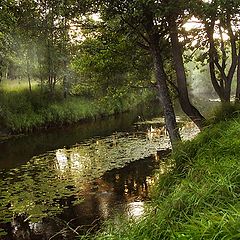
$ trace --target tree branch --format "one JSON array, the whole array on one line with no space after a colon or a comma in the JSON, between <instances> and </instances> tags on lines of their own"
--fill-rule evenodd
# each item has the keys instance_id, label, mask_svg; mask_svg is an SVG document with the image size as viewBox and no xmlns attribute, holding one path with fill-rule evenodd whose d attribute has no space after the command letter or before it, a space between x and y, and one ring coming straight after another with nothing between
<instances>
[{"instance_id":1,"label":"tree branch","mask_svg":"<svg viewBox=\"0 0 240 240\"><path fill-rule=\"evenodd\" d=\"M146 44L140 43L142 42L137 42L138 45L142 48L148 51L150 50L150 47L145 45Z\"/></svg>"},{"instance_id":2,"label":"tree branch","mask_svg":"<svg viewBox=\"0 0 240 240\"><path fill-rule=\"evenodd\" d=\"M177 86L168 78L167 77L167 82L171 85L178 95L179 95L179 90Z\"/></svg>"},{"instance_id":3,"label":"tree branch","mask_svg":"<svg viewBox=\"0 0 240 240\"><path fill-rule=\"evenodd\" d=\"M138 34L148 43L149 46L150 44L150 43L148 39L134 26L121 16L122 21L124 22L130 27Z\"/></svg>"},{"instance_id":4,"label":"tree branch","mask_svg":"<svg viewBox=\"0 0 240 240\"><path fill-rule=\"evenodd\" d=\"M236 69L238 60L237 57L237 50L236 41L236 37L233 32L230 18L229 14L228 13L227 20L227 28L230 39L231 46L232 58L232 62L229 70L228 77L229 81L232 81L232 79Z\"/></svg>"},{"instance_id":5,"label":"tree branch","mask_svg":"<svg viewBox=\"0 0 240 240\"><path fill-rule=\"evenodd\" d=\"M222 58L222 68L225 72L226 66L226 61L227 57L225 49L225 46L223 38L223 34L221 26L221 24L219 24L219 30L221 42L221 46Z\"/></svg>"},{"instance_id":6,"label":"tree branch","mask_svg":"<svg viewBox=\"0 0 240 240\"><path fill-rule=\"evenodd\" d=\"M223 90L222 86L220 86L217 80L215 71L214 62L210 60L209 67L210 71L211 81L215 90L220 98L221 99L223 99L223 93L222 88ZM221 82L220 84L222 85Z\"/></svg>"},{"instance_id":7,"label":"tree branch","mask_svg":"<svg viewBox=\"0 0 240 240\"><path fill-rule=\"evenodd\" d=\"M215 64L221 75L221 77L224 81L226 84L227 80L227 77L225 73L224 68L220 65L219 60L218 54L217 51L214 40L213 36L214 32L215 20L215 16L212 16L210 24L210 27L206 21L205 23L205 27L207 32L208 40L210 44L209 54L210 60L213 64ZM214 70L215 72L215 67ZM216 75L215 78L216 80Z\"/></svg>"}]
</instances>

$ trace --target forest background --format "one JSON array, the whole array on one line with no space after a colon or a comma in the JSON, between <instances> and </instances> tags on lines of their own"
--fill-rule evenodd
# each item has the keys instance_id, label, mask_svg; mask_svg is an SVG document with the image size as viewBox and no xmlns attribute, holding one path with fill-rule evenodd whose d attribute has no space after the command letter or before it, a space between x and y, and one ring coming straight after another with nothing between
<instances>
[{"instance_id":1,"label":"forest background","mask_svg":"<svg viewBox=\"0 0 240 240\"><path fill-rule=\"evenodd\" d=\"M202 113L197 101L192 101L194 95L206 100L217 96L224 105L229 104L231 97L238 103L240 92L240 82L239 11L239 1L226 1L222 0L206 1L195 0L191 1L170 1L166 0L158 1L116 1L89 1L59 0L55 1L31 0L14 1L10 0L2 0L0 7L0 72L1 88L0 97L1 105L0 112L2 133L13 133L28 132L36 129L63 125L90 119L111 115L128 110L140 103L156 97L160 100L164 113L166 126L169 133L172 144L180 140L174 110L172 105L173 99L177 98L183 110L192 121L201 129L206 125L205 117Z\"/></svg>"}]
</instances>

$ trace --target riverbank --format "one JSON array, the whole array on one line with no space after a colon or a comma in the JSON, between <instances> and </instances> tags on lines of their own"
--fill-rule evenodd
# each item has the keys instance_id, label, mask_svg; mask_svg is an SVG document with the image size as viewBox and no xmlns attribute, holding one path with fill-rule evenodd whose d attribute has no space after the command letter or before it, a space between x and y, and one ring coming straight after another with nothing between
<instances>
[{"instance_id":1,"label":"riverbank","mask_svg":"<svg viewBox=\"0 0 240 240\"><path fill-rule=\"evenodd\" d=\"M169 239L239 239L240 235L240 203L239 199L240 195L240 166L239 162L240 150L240 116L235 116L234 118L225 120L211 125L201 133L194 140L182 144L169 160L169 168L160 170L156 179L155 187L152 190L152 199L146 210L145 216L138 220L115 219L109 223L95 236L89 235L78 239Z\"/></svg>"},{"instance_id":2,"label":"riverbank","mask_svg":"<svg viewBox=\"0 0 240 240\"><path fill-rule=\"evenodd\" d=\"M77 96L69 96L65 99L63 98L62 93L58 91L50 99L48 95L43 95L37 87L30 93L27 89L23 89L15 91L0 91L0 98L1 105L0 110L0 140L3 140L16 134L27 133L38 130L46 129L54 127L61 127L81 122L89 121L120 113L131 110L141 103L150 101L153 97L149 91L127 91L117 96L107 96L100 98L94 98L90 99Z\"/></svg>"}]
</instances>

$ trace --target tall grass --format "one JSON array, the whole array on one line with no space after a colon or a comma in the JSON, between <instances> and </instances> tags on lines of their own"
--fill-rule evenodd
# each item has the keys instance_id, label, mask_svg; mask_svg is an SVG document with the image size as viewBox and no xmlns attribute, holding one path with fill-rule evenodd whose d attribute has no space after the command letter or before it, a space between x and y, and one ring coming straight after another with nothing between
<instances>
[{"instance_id":1,"label":"tall grass","mask_svg":"<svg viewBox=\"0 0 240 240\"><path fill-rule=\"evenodd\" d=\"M10 85L2 84L0 91L0 128L4 128L13 133L29 132L41 128L46 128L52 126L60 126L75 123L82 120L93 119L118 113L131 109L141 102L146 101L149 96L149 91L142 94L129 92L120 97L114 98L110 96L107 96L100 99L89 99L85 97L73 96L68 96L67 99L63 99L62 89L57 89L53 96L42 92L40 88L35 84L30 94L26 84L19 84L15 82Z\"/></svg>"},{"instance_id":2,"label":"tall grass","mask_svg":"<svg viewBox=\"0 0 240 240\"><path fill-rule=\"evenodd\" d=\"M29 89L29 82L26 80L21 79L15 80L4 80L6 79L2 80L1 85L0 84L1 89L7 92L12 92L10 91L19 92ZM31 86L34 90L35 89L38 87L39 82L35 80L32 80L31 82Z\"/></svg>"},{"instance_id":3,"label":"tall grass","mask_svg":"<svg viewBox=\"0 0 240 240\"><path fill-rule=\"evenodd\" d=\"M143 240L160 239L240 239L240 148L240 118L238 117L233 119L220 122L206 129L201 133L191 142L184 143L172 156L175 166L170 173L162 174L156 178L159 179L152 190L152 201L147 207L145 216L139 221L130 220L125 220L120 223L115 221L111 222L96 235L85 236L79 239L124 239L128 240L135 239Z\"/></svg>"}]
</instances>

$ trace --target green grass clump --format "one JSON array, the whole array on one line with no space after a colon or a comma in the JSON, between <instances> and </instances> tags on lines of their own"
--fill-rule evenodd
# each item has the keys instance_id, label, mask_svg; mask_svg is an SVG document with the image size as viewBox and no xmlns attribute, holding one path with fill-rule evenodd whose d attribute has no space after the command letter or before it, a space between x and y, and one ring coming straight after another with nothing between
<instances>
[{"instance_id":1,"label":"green grass clump","mask_svg":"<svg viewBox=\"0 0 240 240\"><path fill-rule=\"evenodd\" d=\"M236 103L238 102L234 103L223 103L215 109L214 113L213 114L214 117L209 120L209 124L215 123L229 119L231 119L234 115L235 117L240 116L240 103Z\"/></svg>"},{"instance_id":2,"label":"green grass clump","mask_svg":"<svg viewBox=\"0 0 240 240\"><path fill-rule=\"evenodd\" d=\"M37 129L52 127L52 126L57 127L72 124L84 120L94 119L119 113L132 109L140 103L144 101L148 101L149 92L141 94L134 92L125 92L125 94L114 96L106 96L99 99L95 98L88 98L81 96L68 96L66 100L63 97L62 89L58 89L52 94L43 91L36 85L32 88L32 92L29 92L25 85L17 84L10 85L2 85L0 91L0 130L3 129L12 133L21 133L30 132Z\"/></svg>"},{"instance_id":3,"label":"green grass clump","mask_svg":"<svg viewBox=\"0 0 240 240\"><path fill-rule=\"evenodd\" d=\"M123 221L122 224L111 223L95 236L89 236L89 239L124 239L128 240L135 239L143 240L158 239L240 239L240 131L240 117L223 121L211 126L198 135L193 141L184 143L172 156L172 159L175 164L172 171L158 177L158 181L152 190L152 202L147 206L146 214L140 221L128 220Z\"/></svg>"}]
</instances>

